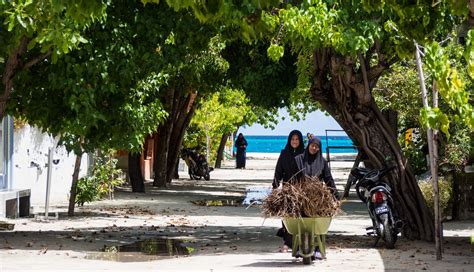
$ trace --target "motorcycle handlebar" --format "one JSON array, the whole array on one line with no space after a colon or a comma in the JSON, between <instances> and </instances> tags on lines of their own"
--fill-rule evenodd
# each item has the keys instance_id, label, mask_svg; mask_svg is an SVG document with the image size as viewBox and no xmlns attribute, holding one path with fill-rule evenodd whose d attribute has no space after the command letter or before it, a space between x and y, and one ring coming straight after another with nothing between
<instances>
[{"instance_id":1,"label":"motorcycle handlebar","mask_svg":"<svg viewBox=\"0 0 474 272\"><path fill-rule=\"evenodd\" d=\"M378 169L378 174L379 178L383 177L385 174L392 170L396 168L396 166L391 166L389 167L385 167L379 170ZM349 175L350 175L351 183L349 184L354 185L360 183L357 181L362 179L362 176L357 176L357 173L355 174L351 172ZM362 185L362 186L364 185L360 184L358 185ZM371 171L367 172L370 173Z\"/></svg>"}]
</instances>

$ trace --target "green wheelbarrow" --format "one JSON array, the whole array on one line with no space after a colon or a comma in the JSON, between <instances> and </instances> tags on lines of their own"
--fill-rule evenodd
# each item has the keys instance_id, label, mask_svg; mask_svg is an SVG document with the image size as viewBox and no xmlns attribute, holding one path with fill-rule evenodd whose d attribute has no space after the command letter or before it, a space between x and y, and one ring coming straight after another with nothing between
<instances>
[{"instance_id":1,"label":"green wheelbarrow","mask_svg":"<svg viewBox=\"0 0 474 272\"><path fill-rule=\"evenodd\" d=\"M326 253L325 248L325 237L328 231L332 218L333 217L317 217L313 218L309 217L289 218L290 217L282 219L288 232L293 235L293 241L292 256L296 258L296 253L299 249L300 254L303 258L303 264L312 264L312 258L316 244L317 243L322 257L325 258Z\"/></svg>"}]
</instances>

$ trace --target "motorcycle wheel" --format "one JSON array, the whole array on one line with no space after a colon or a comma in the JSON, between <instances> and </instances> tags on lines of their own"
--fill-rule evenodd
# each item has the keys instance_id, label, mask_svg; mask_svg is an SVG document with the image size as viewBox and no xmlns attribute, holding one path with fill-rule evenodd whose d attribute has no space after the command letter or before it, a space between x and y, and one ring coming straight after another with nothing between
<instances>
[{"instance_id":1,"label":"motorcycle wheel","mask_svg":"<svg viewBox=\"0 0 474 272\"><path fill-rule=\"evenodd\" d=\"M384 226L383 235L386 246L387 249L391 249L395 248L395 244L397 239L397 236L393 229L393 227L390 223L388 218L384 219L383 228Z\"/></svg>"},{"instance_id":2,"label":"motorcycle wheel","mask_svg":"<svg viewBox=\"0 0 474 272\"><path fill-rule=\"evenodd\" d=\"M306 232L303 233L301 249L303 253L304 254L306 255L311 253L310 242L310 233ZM310 255L309 257L303 257L303 264L308 265L312 263L312 259Z\"/></svg>"},{"instance_id":3,"label":"motorcycle wheel","mask_svg":"<svg viewBox=\"0 0 474 272\"><path fill-rule=\"evenodd\" d=\"M202 177L194 174L190 174L190 178L193 180L200 180L201 178Z\"/></svg>"}]
</instances>

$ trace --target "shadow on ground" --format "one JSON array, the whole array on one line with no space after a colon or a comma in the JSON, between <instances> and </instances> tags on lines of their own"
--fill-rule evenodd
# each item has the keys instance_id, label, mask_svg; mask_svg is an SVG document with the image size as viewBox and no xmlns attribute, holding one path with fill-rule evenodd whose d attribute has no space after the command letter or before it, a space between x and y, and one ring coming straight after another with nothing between
<instances>
[{"instance_id":1,"label":"shadow on ground","mask_svg":"<svg viewBox=\"0 0 474 272\"><path fill-rule=\"evenodd\" d=\"M218 226L189 223L166 223L167 216L178 218L188 216L206 218L207 216L244 218L249 221L261 217L260 209L253 207L245 210L245 206L233 207L205 207L192 204L192 200L219 199L236 199L242 197L246 186L269 183L263 180L197 181L180 180L163 189L153 188L150 183L146 184L147 194L138 194L129 192L129 188L124 188L114 196L122 202L107 201L94 203L78 210L80 215L70 219L60 216L60 222L69 221L66 229L55 231L18 231L0 232L0 250L16 250L44 254L48 251L70 252L91 254L102 260L125 261L130 259L111 258L107 255L101 259L100 253L118 246L156 239L170 240L179 240L192 251L190 256L214 256L232 254L252 254L257 257L255 262L245 264L241 267L291 267L296 263L289 253L280 253L281 259L273 257L282 244L281 238L275 236L278 227L262 226L227 226L222 224ZM394 250L386 250L382 242L374 249L374 238L363 235L354 235L349 226L343 226L337 231L329 231L327 239L328 260L333 256L338 256L343 263L346 259L357 262L371 261L363 259L367 252L376 252L375 256L383 261L384 267L398 269L405 261L410 269L415 268L420 270L434 268L426 263L434 258L434 244L420 241L411 241L400 237ZM445 241L445 255L447 260L463 260L467 266L473 261L473 250L467 237L447 237ZM342 207L345 214L338 224L350 224L352 218L359 219L368 217L365 206L352 194ZM91 226L98 217L109 225L105 227L75 227L77 223L91 219ZM149 261L157 258L138 257L136 254L132 261ZM159 226L144 223L149 218L161 221ZM130 220L125 227L112 221L118 219ZM48 228L47 224L55 223L44 223L41 227ZM259 259L259 254L268 256ZM229 221L229 225L236 222ZM361 256L359 260L355 256Z\"/></svg>"}]
</instances>

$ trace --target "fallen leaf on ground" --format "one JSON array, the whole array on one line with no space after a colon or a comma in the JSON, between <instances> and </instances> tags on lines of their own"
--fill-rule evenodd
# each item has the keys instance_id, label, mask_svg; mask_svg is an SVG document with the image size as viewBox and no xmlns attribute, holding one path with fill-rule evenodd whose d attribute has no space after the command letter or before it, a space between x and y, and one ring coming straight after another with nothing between
<instances>
[{"instance_id":1,"label":"fallen leaf on ground","mask_svg":"<svg viewBox=\"0 0 474 272\"><path fill-rule=\"evenodd\" d=\"M43 248L39 251L38 255L43 254L44 254L49 250L47 249L49 248L45 247Z\"/></svg>"}]
</instances>

